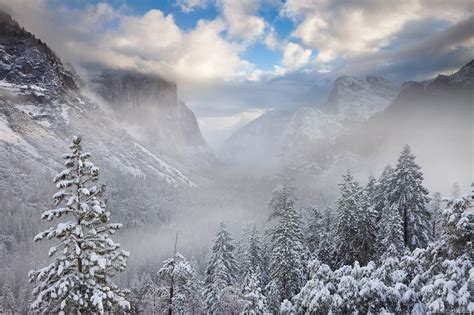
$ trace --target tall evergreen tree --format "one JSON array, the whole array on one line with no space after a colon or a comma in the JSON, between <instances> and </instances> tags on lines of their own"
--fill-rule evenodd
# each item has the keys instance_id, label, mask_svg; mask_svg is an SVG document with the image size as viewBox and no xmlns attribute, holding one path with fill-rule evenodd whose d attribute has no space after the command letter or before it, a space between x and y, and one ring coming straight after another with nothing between
<instances>
[{"instance_id":1,"label":"tall evergreen tree","mask_svg":"<svg viewBox=\"0 0 474 315\"><path fill-rule=\"evenodd\" d=\"M383 210L388 203L388 195L394 172L394 168L388 165L383 170L381 175L377 181L375 187L375 194L373 200L375 209L378 214L378 221L381 218Z\"/></svg>"},{"instance_id":2,"label":"tall evergreen tree","mask_svg":"<svg viewBox=\"0 0 474 315\"><path fill-rule=\"evenodd\" d=\"M6 314L14 314L18 311L18 306L16 302L12 287L9 282L6 282L3 286L1 293L0 306L0 312ZM21 302L23 301L19 301L17 302Z\"/></svg>"},{"instance_id":3,"label":"tall evergreen tree","mask_svg":"<svg viewBox=\"0 0 474 315\"><path fill-rule=\"evenodd\" d=\"M245 302L245 306L242 314L256 315L257 314L263 314L267 313L266 298L263 294L261 287L259 279L258 281L259 272L258 270L254 271L256 272L248 273L244 281L243 291Z\"/></svg>"},{"instance_id":4,"label":"tall evergreen tree","mask_svg":"<svg viewBox=\"0 0 474 315\"><path fill-rule=\"evenodd\" d=\"M349 265L360 258L360 243L358 217L362 211L363 192L358 182L355 181L349 170L343 177L343 183L339 184L341 195L337 201L338 209L338 216L336 232L337 249L336 260L336 266Z\"/></svg>"},{"instance_id":5,"label":"tall evergreen tree","mask_svg":"<svg viewBox=\"0 0 474 315\"><path fill-rule=\"evenodd\" d=\"M245 251L241 268L242 273L244 278L251 274L255 274L257 278L260 285L263 285L268 279L267 271L265 267L263 255L263 251L258 231L254 224L249 231L247 238Z\"/></svg>"},{"instance_id":6,"label":"tall evergreen tree","mask_svg":"<svg viewBox=\"0 0 474 315\"><path fill-rule=\"evenodd\" d=\"M293 209L295 204L294 194L295 196L295 190L293 186L289 184L283 184L285 185L280 185L276 187L272 193L272 197L269 203L269 206L272 211L270 215L269 220L275 219L281 216L289 209Z\"/></svg>"},{"instance_id":7,"label":"tall evergreen tree","mask_svg":"<svg viewBox=\"0 0 474 315\"><path fill-rule=\"evenodd\" d=\"M392 256L394 255L399 256L403 254L405 246L404 245L402 220L398 210L394 205L391 209L387 206L383 209L380 221L379 221L376 241L376 245L377 257L380 259L387 256Z\"/></svg>"},{"instance_id":8,"label":"tall evergreen tree","mask_svg":"<svg viewBox=\"0 0 474 315\"><path fill-rule=\"evenodd\" d=\"M233 252L235 248L232 243L232 239L223 222L219 226L206 271L205 287L204 296L207 310L212 313L219 312L219 308L223 305L221 300L224 290L227 293L233 291L233 290L226 289L236 284L238 276L238 269Z\"/></svg>"},{"instance_id":9,"label":"tall evergreen tree","mask_svg":"<svg viewBox=\"0 0 474 315\"><path fill-rule=\"evenodd\" d=\"M297 293L304 283L305 279L305 261L307 257L307 250L304 245L304 240L301 229L302 226L301 217L294 208L294 198L284 189L274 191L273 200L284 200L284 202L274 203L273 213L279 215L275 217L279 220L278 221L272 232L271 276L275 280L281 299L291 299L292 296ZM277 196L283 194L283 196Z\"/></svg>"},{"instance_id":10,"label":"tall evergreen tree","mask_svg":"<svg viewBox=\"0 0 474 315\"><path fill-rule=\"evenodd\" d=\"M395 205L402 215L404 234L404 244L412 250L418 247L422 248L426 246L431 238L432 231L431 226L431 216L428 207L429 198L428 196L429 192L423 185L423 175L420 167L415 161L415 157L410 148L407 144L403 149L398 160L390 185L388 195L388 202L391 209Z\"/></svg>"},{"instance_id":11,"label":"tall evergreen tree","mask_svg":"<svg viewBox=\"0 0 474 315\"><path fill-rule=\"evenodd\" d=\"M265 288L265 293L267 304L267 308L270 313L274 314L278 314L280 309L281 300L281 295L279 291L278 286L275 280L271 280L267 285Z\"/></svg>"},{"instance_id":12,"label":"tall evergreen tree","mask_svg":"<svg viewBox=\"0 0 474 315\"><path fill-rule=\"evenodd\" d=\"M309 252L313 255L315 255L317 251L322 240L324 226L323 217L319 209L315 205L305 211L305 220L307 223L305 227L305 234Z\"/></svg>"},{"instance_id":13,"label":"tall evergreen tree","mask_svg":"<svg viewBox=\"0 0 474 315\"><path fill-rule=\"evenodd\" d=\"M361 211L357 217L358 229L358 236L360 244L360 251L358 260L362 266L367 264L367 263L375 258L376 252L377 222L379 215L375 207L375 199L376 181L374 177L370 177L368 183L363 192L362 203L360 209Z\"/></svg>"},{"instance_id":14,"label":"tall evergreen tree","mask_svg":"<svg viewBox=\"0 0 474 315\"><path fill-rule=\"evenodd\" d=\"M123 270L126 266L126 261L129 254L120 249L120 245L113 242L110 235L120 228L121 224L109 223L110 212L106 208L106 201L102 198L105 190L105 185L97 186L93 184L99 180L99 169L88 160L91 154L82 152L81 138L75 136L70 146L71 152L64 155L66 169L61 172L53 179L59 191L53 195L55 209L46 211L42 214L42 218L48 221L66 216L69 220L38 234L34 240L55 239L58 243L50 249L49 256L55 256L54 260L50 265L35 271L30 271L29 275L31 282L36 282L36 286L33 292L35 299L31 306L32 310L37 312L102 313L107 311L126 310L131 307L125 296L125 292L111 281L114 274Z\"/></svg>"},{"instance_id":15,"label":"tall evergreen tree","mask_svg":"<svg viewBox=\"0 0 474 315\"><path fill-rule=\"evenodd\" d=\"M322 262L330 266L333 262L336 248L336 246L334 239L335 236L333 220L334 221L332 210L331 208L327 208L322 214L321 234L319 244L316 250L316 257Z\"/></svg>"},{"instance_id":16,"label":"tall evergreen tree","mask_svg":"<svg viewBox=\"0 0 474 315\"><path fill-rule=\"evenodd\" d=\"M192 272L191 294L188 298L189 304L189 308L188 312L192 314L199 314L204 312L204 307L203 294L203 282L202 277L198 270L198 265L193 256L190 261L191 268Z\"/></svg>"},{"instance_id":17,"label":"tall evergreen tree","mask_svg":"<svg viewBox=\"0 0 474 315\"><path fill-rule=\"evenodd\" d=\"M168 314L176 313L181 314L189 312L191 308L191 302L190 298L194 293L193 280L194 273L189 263L180 253L176 253L174 256L164 261L163 265L158 272L158 280L159 284L158 291L158 295L160 299L160 309L168 310Z\"/></svg>"}]
</instances>

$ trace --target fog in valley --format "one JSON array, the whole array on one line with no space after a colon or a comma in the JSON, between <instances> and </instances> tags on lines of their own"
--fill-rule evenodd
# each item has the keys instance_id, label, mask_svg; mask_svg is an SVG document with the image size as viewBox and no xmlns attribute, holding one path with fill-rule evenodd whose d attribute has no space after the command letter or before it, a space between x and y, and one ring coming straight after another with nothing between
<instances>
[{"instance_id":1,"label":"fog in valley","mask_svg":"<svg viewBox=\"0 0 474 315\"><path fill-rule=\"evenodd\" d=\"M80 5L24 0L13 3L0 0L0 247L0 314L48 313L221 314L398 313L472 313L472 267L474 131L474 60L472 3L436 4L425 1L412 17L392 16L381 3L330 5L292 1L185 1L154 7L103 2ZM358 9L364 22L345 11ZM402 1L406 10L417 1ZM327 16L344 21L337 26Z\"/></svg>"}]
</instances>

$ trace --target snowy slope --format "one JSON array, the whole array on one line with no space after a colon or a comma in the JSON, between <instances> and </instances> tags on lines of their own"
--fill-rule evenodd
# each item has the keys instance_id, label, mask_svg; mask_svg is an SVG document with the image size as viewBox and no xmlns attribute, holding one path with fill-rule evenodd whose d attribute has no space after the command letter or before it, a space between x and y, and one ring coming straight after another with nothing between
<instances>
[{"instance_id":1,"label":"snowy slope","mask_svg":"<svg viewBox=\"0 0 474 315\"><path fill-rule=\"evenodd\" d=\"M61 156L72 136L78 134L83 136L85 149L92 151L94 160L103 170L105 174L128 174L132 176L153 176L173 186L191 187L195 185L184 173L173 166L173 162L156 152L151 155L135 145L135 141L115 120L114 116L104 112L97 104L82 95L80 88L83 83L72 70L65 66L48 46L23 29L5 13L0 13L0 89L0 150L2 154L0 177L4 181L14 180L9 172L17 169L18 160L30 165L42 165L33 170L40 175L50 173L57 168Z\"/></svg>"}]
</instances>

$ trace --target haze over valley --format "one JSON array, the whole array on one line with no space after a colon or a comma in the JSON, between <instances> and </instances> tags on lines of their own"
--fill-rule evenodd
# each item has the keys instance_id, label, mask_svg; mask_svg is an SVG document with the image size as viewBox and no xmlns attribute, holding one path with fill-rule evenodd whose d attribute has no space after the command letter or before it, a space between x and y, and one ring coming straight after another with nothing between
<instances>
[{"instance_id":1,"label":"haze over valley","mask_svg":"<svg viewBox=\"0 0 474 315\"><path fill-rule=\"evenodd\" d=\"M0 313L13 314L45 313L222 314L397 313L474 313L472 261L474 152L474 19L470 2L441 3L426 1L401 1L391 13L382 2L275 1L183 0L154 3L25 0L0 2L0 215Z\"/></svg>"}]
</instances>

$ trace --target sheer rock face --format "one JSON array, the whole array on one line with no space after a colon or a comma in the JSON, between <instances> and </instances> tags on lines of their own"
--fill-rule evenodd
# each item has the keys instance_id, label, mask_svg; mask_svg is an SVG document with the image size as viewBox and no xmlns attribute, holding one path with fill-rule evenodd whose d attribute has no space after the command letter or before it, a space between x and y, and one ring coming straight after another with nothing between
<instances>
[{"instance_id":1,"label":"sheer rock face","mask_svg":"<svg viewBox=\"0 0 474 315\"><path fill-rule=\"evenodd\" d=\"M365 121L376 113L386 109L397 95L399 88L396 84L381 77L372 75L368 75L365 81L354 77L346 76L342 76L336 79L335 83L327 102L323 107L324 110L331 114L335 115L338 120L345 121Z\"/></svg>"},{"instance_id":2,"label":"sheer rock face","mask_svg":"<svg viewBox=\"0 0 474 315\"><path fill-rule=\"evenodd\" d=\"M82 93L81 88L84 84L71 68L65 66L52 50L47 45L25 30L7 14L0 11L0 157L0 189L9 194L17 195L21 188L29 185L26 174L33 178L37 178L42 187L50 185L50 177L61 165L61 155L74 135L82 135L85 149L93 152L96 164L104 170L105 177L124 176L128 175L154 177L174 186L194 186L194 182L181 171L184 167L168 157L162 151L146 146L132 137L117 119L113 112L100 106Z\"/></svg>"},{"instance_id":3,"label":"sheer rock face","mask_svg":"<svg viewBox=\"0 0 474 315\"><path fill-rule=\"evenodd\" d=\"M141 74L133 71L106 70L92 78L92 88L117 112L119 117L131 125L133 135L143 141L159 147L172 147L178 150L182 147L190 147L205 146L206 142L203 138L194 114L178 97L176 84L155 76Z\"/></svg>"}]
</instances>

